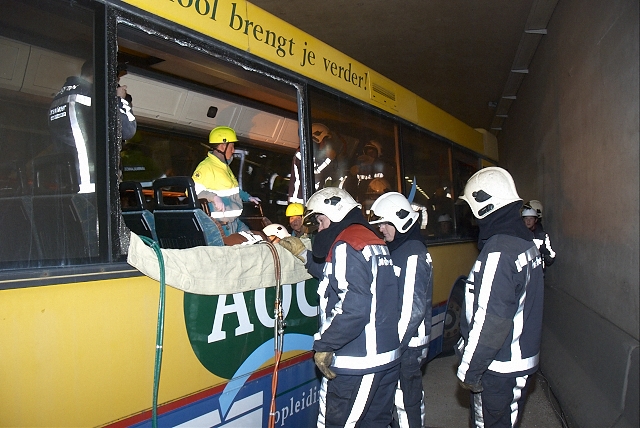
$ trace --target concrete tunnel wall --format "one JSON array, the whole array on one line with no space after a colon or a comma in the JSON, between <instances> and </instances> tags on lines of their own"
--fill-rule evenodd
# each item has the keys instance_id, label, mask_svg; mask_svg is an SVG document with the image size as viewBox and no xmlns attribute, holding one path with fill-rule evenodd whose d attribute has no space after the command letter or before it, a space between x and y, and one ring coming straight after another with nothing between
<instances>
[{"instance_id":1,"label":"concrete tunnel wall","mask_svg":"<svg viewBox=\"0 0 640 428\"><path fill-rule=\"evenodd\" d=\"M499 135L500 165L512 172L520 195L524 200L539 199L544 205L544 224L557 254L556 263L548 268L545 280L545 308L541 366L572 427L607 427L640 426L638 421L639 274L639 121L639 2L635 0L559 0L541 43Z\"/></svg>"}]
</instances>

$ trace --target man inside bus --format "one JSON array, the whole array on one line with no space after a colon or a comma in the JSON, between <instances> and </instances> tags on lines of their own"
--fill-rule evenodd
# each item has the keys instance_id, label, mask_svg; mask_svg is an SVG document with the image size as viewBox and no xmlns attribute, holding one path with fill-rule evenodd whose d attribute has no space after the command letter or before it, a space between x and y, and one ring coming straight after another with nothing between
<instances>
[{"instance_id":1,"label":"man inside bus","mask_svg":"<svg viewBox=\"0 0 640 428\"><path fill-rule=\"evenodd\" d=\"M447 213L438 216L438 232L437 237L448 237L452 236L453 229L452 226L452 220L451 216Z\"/></svg>"},{"instance_id":2,"label":"man inside bus","mask_svg":"<svg viewBox=\"0 0 640 428\"><path fill-rule=\"evenodd\" d=\"M280 241L280 245L305 262L309 273L320 280L318 291L320 302L320 328L313 345L315 363L324 376L320 390L318 427L354 426L387 428L392 420L393 397L398 380L400 355L398 331L398 285L389 251L383 241L374 232L363 216L360 205L344 190L336 187L327 187L316 192L306 203L305 221L317 223L318 231L309 253L299 238L289 237Z\"/></svg>"},{"instance_id":3,"label":"man inside bus","mask_svg":"<svg viewBox=\"0 0 640 428\"><path fill-rule=\"evenodd\" d=\"M391 192L379 197L371 207L373 218L370 224L377 224L391 253L395 271L399 279L399 300L400 314L398 332L401 341L400 376L395 397L395 410L392 428L422 428L424 424L424 397L421 367L427 356L432 318L432 296L433 282L431 257L421 233L420 214L414 210L409 201L401 193Z\"/></svg>"},{"instance_id":4,"label":"man inside bus","mask_svg":"<svg viewBox=\"0 0 640 428\"><path fill-rule=\"evenodd\" d=\"M302 236L303 232L303 222L304 206L299 203L290 203L287 207L285 214L289 221L289 224L291 228L291 236L298 237Z\"/></svg>"},{"instance_id":5,"label":"man inside bus","mask_svg":"<svg viewBox=\"0 0 640 428\"><path fill-rule=\"evenodd\" d=\"M332 141L331 131L326 125L319 123L314 123L312 126L312 132L313 148L315 191L331 183L332 175L336 168L335 161L337 152ZM291 178L289 184L289 203L305 203L302 197L301 164L301 152L298 150L293 157L291 171Z\"/></svg>"},{"instance_id":6,"label":"man inside bus","mask_svg":"<svg viewBox=\"0 0 640 428\"><path fill-rule=\"evenodd\" d=\"M521 417L530 375L538 371L543 309L543 274L541 257L533 241L533 234L525 226L520 217L522 199L518 196L513 179L507 171L498 167L487 167L475 173L469 180L460 199L469 205L473 214L478 220L480 253L466 281L465 294L460 325L462 337L455 349L460 358L457 376L463 388L470 390L470 413L473 427L517 427Z\"/></svg>"},{"instance_id":7,"label":"man inside bus","mask_svg":"<svg viewBox=\"0 0 640 428\"><path fill-rule=\"evenodd\" d=\"M371 140L364 145L362 155L358 156L356 164L351 167L349 172L350 176L346 181L353 181L353 184L347 183L342 187L346 189L352 189L358 202L363 203L367 198L367 194L370 190L369 186L372 181L376 179L384 179L387 183L392 183L394 179L394 168L383 160L382 155L382 144L376 140Z\"/></svg>"},{"instance_id":8,"label":"man inside bus","mask_svg":"<svg viewBox=\"0 0 640 428\"><path fill-rule=\"evenodd\" d=\"M229 166L234 157L235 144L238 140L235 132L231 127L220 126L213 129L209 135L209 145L211 149L204 160L196 168L192 176L198 198L209 201L211 216L222 228L226 236L243 231L249 231L249 227L239 219L243 208L243 202L252 202L257 205L261 202L259 198L255 197L240 189L236 178Z\"/></svg>"}]
</instances>

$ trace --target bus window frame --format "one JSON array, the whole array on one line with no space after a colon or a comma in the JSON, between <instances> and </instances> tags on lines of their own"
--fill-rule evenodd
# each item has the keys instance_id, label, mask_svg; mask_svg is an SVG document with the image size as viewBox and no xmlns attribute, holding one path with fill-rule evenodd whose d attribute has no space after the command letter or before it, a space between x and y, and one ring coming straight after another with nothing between
<instances>
[{"instance_id":1,"label":"bus window frame","mask_svg":"<svg viewBox=\"0 0 640 428\"><path fill-rule=\"evenodd\" d=\"M107 92L99 89L106 79L105 64L107 52L107 36L104 24L108 18L108 7L104 3L88 0L66 1L60 0L52 5L60 4L69 7L77 7L85 10L91 14L92 24L91 32L92 56L94 71L93 98L93 127L95 146L95 153L94 166L96 170L95 196L96 204L96 219L97 224L106 228L107 224L106 220L109 211L108 198L104 192L105 186L104 178L99 175L104 166L104 159L100 154L105 150L107 143L106 135L107 125L104 121L100 122L95 118L106 115ZM77 259L34 259L9 262L3 262L0 277L0 289L9 288L16 288L11 282L15 281L19 284L21 279L34 279L33 272L38 272L34 277L38 278L64 276L65 270L91 265L109 263L113 261L108 250L109 241L106 235L99 233L97 237L97 255L84 257Z\"/></svg>"},{"instance_id":2,"label":"bus window frame","mask_svg":"<svg viewBox=\"0 0 640 428\"><path fill-rule=\"evenodd\" d=\"M133 30L142 31L170 43L174 43L182 49L189 49L226 63L260 75L291 87L296 93L298 133L300 140L301 154L306 150L306 141L310 141L308 104L305 99L308 84L298 75L288 70L218 41L207 37L191 29L165 24L156 17L147 18L124 9L110 5L115 17L115 42L116 47L119 35L118 30L123 25ZM293 113L233 94L218 93L211 88L206 91L222 99L277 114L293 117ZM199 85L185 81L180 81L180 86L187 88L197 89ZM163 76L163 80L176 82L180 79L169 76ZM312 168L302 173L313 176ZM117 191L112 201L119 201L119 195ZM117 47L112 60L117 63ZM114 239L119 239L116 229ZM152 75L138 70L142 74ZM189 46L183 46L186 41Z\"/></svg>"},{"instance_id":3,"label":"bus window frame","mask_svg":"<svg viewBox=\"0 0 640 428\"><path fill-rule=\"evenodd\" d=\"M404 127L415 129L476 157L479 165L483 160L495 163L493 160L384 110L345 94L323 84L301 76L296 73L184 27L180 27L156 16L136 10L125 4L107 4L99 1L77 0L78 5L94 11L94 25L93 30L95 78L94 88L95 104L94 115L108 120L95 120L96 148L96 198L98 202L99 246L99 255L94 263L68 266L53 266L17 268L9 268L0 273L0 289L67 283L70 276L80 275L74 281L87 281L136 276L140 274L125 262L126 250L121 247L119 228L123 221L120 214L117 164L118 158L117 143L119 135L117 98L109 95L115 93L117 82L117 54L118 28L122 25L147 32L175 43L189 42L187 49L194 49L231 64L283 82L295 88L296 95L301 155L306 159L303 169L304 200L313 194L312 152L310 148L311 108L309 104L309 88L329 93L365 111L379 115L394 124L398 138L396 142L399 151L403 150L402 131ZM470 239L456 240L429 244L434 245L468 242ZM398 175L405 169L400 155L395 159L400 168ZM405 184L402 180L400 191L405 192Z\"/></svg>"},{"instance_id":4,"label":"bus window frame","mask_svg":"<svg viewBox=\"0 0 640 428\"><path fill-rule=\"evenodd\" d=\"M453 164L454 158L454 152L458 151L475 158L479 169L481 168L483 161L492 163L496 162L483 154L474 151L450 140L429 130L412 123L407 120L389 113L384 110L373 105L370 105L359 100L344 94L332 88L317 82L309 82L307 87L326 92L352 104L352 106L363 108L393 122L396 127L399 138L398 146L400 154L404 149L403 130L405 127L426 135L432 138L448 145L450 163L449 172L453 182L456 173ZM450 238L437 240L431 239L427 241L429 246L434 246L469 243L477 240L473 237L466 237L454 236ZM398 156L399 160L395 161L400 165L400 169L397 175L400 179L401 186L399 192L405 195L409 193L406 185L406 181L401 179L404 175L404 167L402 156ZM305 200L313 194L314 189L307 189L310 193L306 196ZM313 184L313 175L310 170L310 178L306 178ZM313 157L311 152L307 162L313 162ZM454 195L454 203L457 199L458 195ZM306 132L310 132L310 127Z\"/></svg>"}]
</instances>

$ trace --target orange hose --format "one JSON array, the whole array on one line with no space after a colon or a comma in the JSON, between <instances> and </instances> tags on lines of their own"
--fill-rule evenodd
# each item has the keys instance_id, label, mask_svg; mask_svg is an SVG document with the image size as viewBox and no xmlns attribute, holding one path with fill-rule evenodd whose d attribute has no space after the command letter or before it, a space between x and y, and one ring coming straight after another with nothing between
<instances>
[{"instance_id":1,"label":"orange hose","mask_svg":"<svg viewBox=\"0 0 640 428\"><path fill-rule=\"evenodd\" d=\"M281 351L276 351L275 356L275 360L274 369L272 377L272 389L270 409L268 424L268 428L275 428L276 402L276 395L278 380L278 371L280 360L281 355Z\"/></svg>"},{"instance_id":2,"label":"orange hose","mask_svg":"<svg viewBox=\"0 0 640 428\"><path fill-rule=\"evenodd\" d=\"M282 318L282 308L280 298L281 267L277 251L272 242L267 243L271 251L274 259L274 265L276 284L276 296L274 304L274 367L272 376L271 393L271 399L268 423L268 428L275 428L276 404L276 399L278 380L278 373L282 352L282 347L283 333L282 329L284 325Z\"/></svg>"}]
</instances>

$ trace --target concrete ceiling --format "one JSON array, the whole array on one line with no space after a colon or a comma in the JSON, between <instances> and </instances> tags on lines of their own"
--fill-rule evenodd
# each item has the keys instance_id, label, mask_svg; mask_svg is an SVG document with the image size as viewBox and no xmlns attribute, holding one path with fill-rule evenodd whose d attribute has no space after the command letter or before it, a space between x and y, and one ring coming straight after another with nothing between
<instances>
[{"instance_id":1,"label":"concrete ceiling","mask_svg":"<svg viewBox=\"0 0 640 428\"><path fill-rule=\"evenodd\" d=\"M508 104L500 105L513 74L514 61L521 53L526 31L541 37L557 0L488 0L480 1L458 0L298 0L293 1L273 0L249 0L254 4L339 50L410 90L471 126L498 132L514 97L508 97ZM537 46L537 41L525 56L526 68ZM526 75L526 70L519 70L517 87Z\"/></svg>"}]
</instances>

